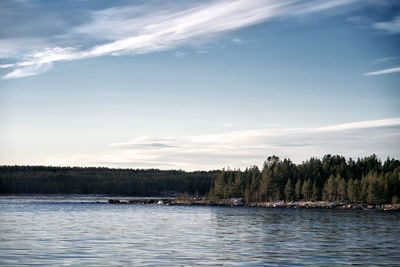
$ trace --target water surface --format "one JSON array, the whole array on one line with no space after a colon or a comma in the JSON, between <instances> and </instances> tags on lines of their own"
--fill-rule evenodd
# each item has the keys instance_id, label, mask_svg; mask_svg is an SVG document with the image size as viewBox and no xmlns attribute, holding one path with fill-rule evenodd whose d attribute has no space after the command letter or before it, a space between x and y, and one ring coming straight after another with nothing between
<instances>
[{"instance_id":1,"label":"water surface","mask_svg":"<svg viewBox=\"0 0 400 267\"><path fill-rule=\"evenodd\" d=\"M245 265L344 265L348 264L367 265L400 265L400 212L336 210L308 210L185 206L137 205L108 205L95 202L104 198L97 196L86 197L78 196L38 197L26 196L20 197L0 196L0 265L37 265L44 266L77 265L88 266L133 265L182 266L203 265L207 266L224 265L232 266Z\"/></svg>"}]
</instances>

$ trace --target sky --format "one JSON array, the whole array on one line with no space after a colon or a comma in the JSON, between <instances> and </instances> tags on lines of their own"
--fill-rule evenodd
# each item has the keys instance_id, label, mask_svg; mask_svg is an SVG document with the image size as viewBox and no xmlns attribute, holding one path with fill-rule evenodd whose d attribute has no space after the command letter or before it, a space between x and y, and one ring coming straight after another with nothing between
<instances>
[{"instance_id":1,"label":"sky","mask_svg":"<svg viewBox=\"0 0 400 267\"><path fill-rule=\"evenodd\" d=\"M183 0L162 1L86 0L55 1L35 0L1 0L0 5L0 138L0 165L102 166L114 168L146 168L200 170L261 166L268 156L275 155L300 163L312 157L320 158L326 154L337 154L355 159L375 154L384 161L387 157L400 159L400 2L396 0L224 0L191 1Z\"/></svg>"}]
</instances>

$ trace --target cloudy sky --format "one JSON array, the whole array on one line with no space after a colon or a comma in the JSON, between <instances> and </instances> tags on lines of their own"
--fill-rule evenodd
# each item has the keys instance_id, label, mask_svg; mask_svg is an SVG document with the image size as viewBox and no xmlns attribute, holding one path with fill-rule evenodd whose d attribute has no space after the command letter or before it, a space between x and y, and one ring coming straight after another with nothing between
<instances>
[{"instance_id":1,"label":"cloudy sky","mask_svg":"<svg viewBox=\"0 0 400 267\"><path fill-rule=\"evenodd\" d=\"M275 0L137 1L81 0L59 1L25 0L1 0L0 5L0 154L0 164L97 166L197 170L219 169L223 167L240 168L261 164L270 155L289 158L298 163L313 156L319 157L329 153L355 158L376 154L383 159L387 157L400 158L400 2L396 0Z\"/></svg>"}]
</instances>

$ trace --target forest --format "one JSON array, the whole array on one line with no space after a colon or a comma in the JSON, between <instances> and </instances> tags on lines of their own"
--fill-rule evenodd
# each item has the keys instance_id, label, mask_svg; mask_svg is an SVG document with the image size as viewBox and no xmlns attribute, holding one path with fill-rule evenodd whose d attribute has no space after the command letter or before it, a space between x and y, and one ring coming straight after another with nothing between
<instances>
[{"instance_id":1,"label":"forest","mask_svg":"<svg viewBox=\"0 0 400 267\"><path fill-rule=\"evenodd\" d=\"M116 194L134 196L155 196L167 192L185 193L205 195L210 201L232 198L243 198L245 203L283 200L288 201L302 200L365 203L377 204L394 203L399 203L400 195L400 160L387 158L383 163L376 155L373 155L355 160L341 156L327 154L322 159L312 158L296 165L289 159L282 160L275 156L268 157L261 170L256 166L249 167L243 171L239 169L235 170L227 169L212 171L202 171L186 172L181 170L135 169L120 169L85 167L4 166L0 166L0 194Z\"/></svg>"},{"instance_id":2,"label":"forest","mask_svg":"<svg viewBox=\"0 0 400 267\"><path fill-rule=\"evenodd\" d=\"M287 159L280 160L277 156L268 157L261 170L257 166L249 167L245 171L225 169L218 173L216 178L213 182L209 194L209 198L215 200L231 198L243 198L245 203L283 200L288 201L304 200L315 201L349 202L374 204L399 203L400 191L400 161L388 158L384 163L375 155L355 160L346 160L343 156L335 155L325 155L322 159L312 158L297 165Z\"/></svg>"},{"instance_id":3,"label":"forest","mask_svg":"<svg viewBox=\"0 0 400 267\"><path fill-rule=\"evenodd\" d=\"M208 192L212 181L216 176L216 171L203 171L187 172L179 170L174 170L166 171L155 169L121 169L99 168L61 167L25 166L0 166L0 194L114 194L136 196L155 196L165 192L175 192L195 194L196 192L203 195Z\"/></svg>"}]
</instances>

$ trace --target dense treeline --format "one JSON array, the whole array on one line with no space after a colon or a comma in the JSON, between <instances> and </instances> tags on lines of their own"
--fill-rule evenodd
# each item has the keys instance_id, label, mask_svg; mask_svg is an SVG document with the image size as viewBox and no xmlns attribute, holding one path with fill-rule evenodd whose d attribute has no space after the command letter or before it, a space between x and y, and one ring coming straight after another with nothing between
<instances>
[{"instance_id":1,"label":"dense treeline","mask_svg":"<svg viewBox=\"0 0 400 267\"><path fill-rule=\"evenodd\" d=\"M300 164L295 164L288 159L281 160L275 156L269 157L261 170L256 165L243 171L238 170L206 171L189 172L174 170L167 171L157 170L93 168L65 167L22 166L0 166L0 193L5 194L37 193L42 194L119 194L136 196L155 195L168 191L193 194L207 194L211 200L234 198L243 198L246 203L255 202L284 200L289 201L298 200L351 201L349 202L378 204L387 203L398 203L400 196L400 160L388 159L382 162L374 155L360 159L356 161L339 156L326 155L322 159L312 158Z\"/></svg>"},{"instance_id":2,"label":"dense treeline","mask_svg":"<svg viewBox=\"0 0 400 267\"><path fill-rule=\"evenodd\" d=\"M7 194L22 194L26 193L49 194L117 194L137 196L150 195L156 195L166 191L173 191L182 193L187 192L193 194L197 192L200 194L206 194L210 187L212 181L216 175L216 171L204 171L188 172L177 170L165 171L154 169L145 170L135 169L84 168L74 167L54 167L32 166L0 166L0 193Z\"/></svg>"},{"instance_id":3,"label":"dense treeline","mask_svg":"<svg viewBox=\"0 0 400 267\"><path fill-rule=\"evenodd\" d=\"M356 161L339 156L325 155L322 160L313 158L297 165L293 163L288 159L281 160L275 156L269 157L261 170L256 166L248 168L244 171L236 170L222 170L212 184L209 194L209 199L243 198L246 203L255 202L287 200L285 201L301 200L345 201L376 204L389 203L398 203L400 195L400 160L388 159L383 163L374 155L360 159Z\"/></svg>"}]
</instances>

